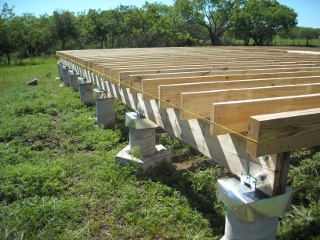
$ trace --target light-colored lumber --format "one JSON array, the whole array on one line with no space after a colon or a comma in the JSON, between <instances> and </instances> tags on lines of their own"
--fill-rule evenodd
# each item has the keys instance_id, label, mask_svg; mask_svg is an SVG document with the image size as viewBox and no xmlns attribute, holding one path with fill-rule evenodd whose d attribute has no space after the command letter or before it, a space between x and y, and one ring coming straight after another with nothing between
<instances>
[{"instance_id":1,"label":"light-colored lumber","mask_svg":"<svg viewBox=\"0 0 320 240\"><path fill-rule=\"evenodd\" d=\"M219 81L245 80L253 79L272 78L298 77L315 76L320 76L320 71L313 71L309 70L311 71L291 72L270 73L258 74L237 74L209 76L195 77L190 77L170 79L166 78L167 79L161 79L143 80L141 86L134 86L138 89L142 89L141 92L143 93L145 92L149 94L143 94L143 98L146 100L155 99L150 96L158 96L158 87L161 85L184 83L208 82Z\"/></svg>"},{"instance_id":2,"label":"light-colored lumber","mask_svg":"<svg viewBox=\"0 0 320 240\"><path fill-rule=\"evenodd\" d=\"M265 79L241 80L227 81L205 82L180 84L160 85L158 88L159 92L158 96L163 101L159 101L159 105L160 109L171 108L177 106L177 108L181 108L181 93L185 92L183 93L198 91L209 91L232 89L247 88L264 87L273 86L290 85L303 84L320 83L320 76L304 77L277 78Z\"/></svg>"},{"instance_id":3,"label":"light-colored lumber","mask_svg":"<svg viewBox=\"0 0 320 240\"><path fill-rule=\"evenodd\" d=\"M247 144L247 152L255 156L260 156L272 153L279 153L303 148L304 147L310 147L320 145L320 108L312 109L296 111L254 116L250 116L249 124L248 137L258 142L248 141ZM320 107L320 101L318 106Z\"/></svg>"},{"instance_id":4,"label":"light-colored lumber","mask_svg":"<svg viewBox=\"0 0 320 240\"><path fill-rule=\"evenodd\" d=\"M197 68L171 69L164 69L161 71L131 71L119 72L120 80L127 84L135 81L139 82L144 79L163 78L193 77L202 76L214 75L218 71L223 71L227 72L237 70L245 71L248 74L247 70L260 69L258 70L267 69L291 68L298 69L304 67L320 67L320 61L311 63L295 62L273 63L266 64L264 61L259 62L253 61L249 62L235 62L231 64L221 63L217 63L209 68L205 68L205 66L201 66Z\"/></svg>"},{"instance_id":5,"label":"light-colored lumber","mask_svg":"<svg viewBox=\"0 0 320 240\"><path fill-rule=\"evenodd\" d=\"M305 110L312 108L318 108L320 101L320 94L312 94L308 95L294 96L286 97L282 97L267 99L246 100L240 101L230 102L216 103L212 104L212 112L211 121L216 124L211 124L210 133L216 135L225 134L231 131L226 129L230 129L236 132L247 132L248 128L249 120L251 116L267 114L278 113L290 111L294 111ZM224 126L226 128L220 128L217 124Z\"/></svg>"},{"instance_id":6,"label":"light-colored lumber","mask_svg":"<svg viewBox=\"0 0 320 240\"><path fill-rule=\"evenodd\" d=\"M254 65L258 63L252 62L247 62L235 63L230 66L230 59L228 62L229 65L220 61L219 62L205 61L206 62L196 61L191 64L187 61L180 60L177 62L149 62L141 63L137 62L131 63L125 63L109 64L109 66L105 66L103 71L106 75L111 76L111 79L116 79L120 80L125 84L120 87L127 87L130 83L130 79L129 74L133 72L133 71L143 73L154 73L147 76L152 77L156 77L161 78L162 74L159 73L169 73L167 72L176 73L170 77L174 78L181 77L188 77L207 76L227 74L253 74L266 73L289 72L295 72L313 70L320 70L319 64L307 64L291 66L286 65L282 67L273 67L271 70L271 64L265 69L261 68L255 68ZM139 75L131 80L140 82L143 79L148 79L144 76ZM204 71L199 71L199 68L204 69ZM171 69L173 65L177 69ZM120 75L120 73L128 73L124 74Z\"/></svg>"},{"instance_id":7,"label":"light-colored lumber","mask_svg":"<svg viewBox=\"0 0 320 240\"><path fill-rule=\"evenodd\" d=\"M274 165L275 173L274 171L273 189L272 196L277 196L285 193L286 191L287 178L289 170L290 162L290 152L283 152L281 153L268 155L264 156L264 159L270 164Z\"/></svg>"},{"instance_id":8,"label":"light-colored lumber","mask_svg":"<svg viewBox=\"0 0 320 240\"><path fill-rule=\"evenodd\" d=\"M232 101L237 101L253 99L276 98L274 97L292 96L299 95L320 93L320 83L316 83L314 84L288 85L267 87L249 88L243 88L223 90L213 91L196 92L184 93L181 94L181 108L182 108L180 117L184 120L193 119L196 115L200 116L204 118L210 118L211 112L211 104L216 103Z\"/></svg>"}]
</instances>

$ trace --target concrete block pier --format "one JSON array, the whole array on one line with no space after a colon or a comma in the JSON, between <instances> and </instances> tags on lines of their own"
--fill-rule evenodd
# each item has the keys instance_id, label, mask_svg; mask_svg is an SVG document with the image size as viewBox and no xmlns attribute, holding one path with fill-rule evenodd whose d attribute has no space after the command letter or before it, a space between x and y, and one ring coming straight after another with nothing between
<instances>
[{"instance_id":1,"label":"concrete block pier","mask_svg":"<svg viewBox=\"0 0 320 240\"><path fill-rule=\"evenodd\" d=\"M73 71L71 70L68 71L69 77L69 82L70 86L73 91L79 91L79 86L78 77L80 76Z\"/></svg>"},{"instance_id":2,"label":"concrete block pier","mask_svg":"<svg viewBox=\"0 0 320 240\"><path fill-rule=\"evenodd\" d=\"M92 105L94 104L93 93L93 86L92 82L88 81L86 78L78 77L79 88L80 94L80 100L83 104L88 105Z\"/></svg>"},{"instance_id":3,"label":"concrete block pier","mask_svg":"<svg viewBox=\"0 0 320 240\"><path fill-rule=\"evenodd\" d=\"M63 80L62 69L63 64L59 61L57 64L58 72L58 78L57 76L56 80L61 80L62 81Z\"/></svg>"},{"instance_id":4,"label":"concrete block pier","mask_svg":"<svg viewBox=\"0 0 320 240\"><path fill-rule=\"evenodd\" d=\"M101 89L94 89L93 92L94 97L96 100L96 110L97 124L100 126L104 127L104 128L113 126L115 123L114 99L112 96L105 91Z\"/></svg>"},{"instance_id":5,"label":"concrete block pier","mask_svg":"<svg viewBox=\"0 0 320 240\"><path fill-rule=\"evenodd\" d=\"M67 87L70 86L69 80L68 67L64 66L61 67L62 75L62 79L63 81L61 86Z\"/></svg>"},{"instance_id":6,"label":"concrete block pier","mask_svg":"<svg viewBox=\"0 0 320 240\"><path fill-rule=\"evenodd\" d=\"M126 119L125 123L128 128L129 126L129 145L117 154L116 159L117 162L123 165L126 165L130 163L135 163L139 164L144 171L146 171L153 168L163 161L170 162L170 154L166 148L162 145L156 145L155 140L155 128L157 128L157 125L148 119L139 115L135 112L126 113Z\"/></svg>"}]
</instances>

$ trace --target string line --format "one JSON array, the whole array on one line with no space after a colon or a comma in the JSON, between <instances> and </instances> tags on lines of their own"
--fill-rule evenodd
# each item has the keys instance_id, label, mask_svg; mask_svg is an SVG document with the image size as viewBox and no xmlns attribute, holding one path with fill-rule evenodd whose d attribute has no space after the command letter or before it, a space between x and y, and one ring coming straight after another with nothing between
<instances>
[{"instance_id":1,"label":"string line","mask_svg":"<svg viewBox=\"0 0 320 240\"><path fill-rule=\"evenodd\" d=\"M151 94L131 85L113 77L99 71L86 66L71 59L61 55L57 52L57 56L65 59L66 60L86 69L92 72L108 78L117 82L127 87L135 90L144 94L145 95L147 95L153 99L163 102L177 109L182 110L198 119L199 119L206 122L210 124L212 124L238 136L255 143L272 140L276 138L270 138L259 140L259 141L244 135L227 127L217 123L191 111L187 109L181 107L175 104L168 102L165 100Z\"/></svg>"}]
</instances>

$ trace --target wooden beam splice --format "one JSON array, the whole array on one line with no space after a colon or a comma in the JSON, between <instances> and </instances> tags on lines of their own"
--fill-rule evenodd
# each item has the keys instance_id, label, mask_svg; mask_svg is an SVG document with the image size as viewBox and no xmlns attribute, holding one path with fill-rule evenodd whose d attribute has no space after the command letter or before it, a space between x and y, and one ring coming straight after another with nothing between
<instances>
[{"instance_id":1,"label":"wooden beam splice","mask_svg":"<svg viewBox=\"0 0 320 240\"><path fill-rule=\"evenodd\" d=\"M215 123L210 125L210 133L215 135L225 134L231 132L227 129L230 129L235 132L247 132L248 128L248 123L251 116L284 112L291 111L306 110L312 108L318 108L320 101L320 94L311 94L307 95L293 96L286 97L282 97L267 99L263 99L249 100L230 102L216 103L212 104L212 110L211 121ZM225 128L218 127L217 123L218 124L224 126Z\"/></svg>"},{"instance_id":2,"label":"wooden beam splice","mask_svg":"<svg viewBox=\"0 0 320 240\"><path fill-rule=\"evenodd\" d=\"M253 116L250 117L249 124L248 137L257 141L257 143L248 140L246 149L248 153L256 157L273 153L277 153L289 151L306 147L310 147L320 145L320 108L287 112L272 114Z\"/></svg>"},{"instance_id":3,"label":"wooden beam splice","mask_svg":"<svg viewBox=\"0 0 320 240\"><path fill-rule=\"evenodd\" d=\"M181 119L184 120L192 119L196 118L194 114L198 115L204 118L210 118L211 110L211 104L216 103L254 99L265 99L269 98L289 96L320 93L320 83L313 84L289 85L278 86L274 86L251 88L244 88L224 90L199 92L183 93L181 95L181 107L182 109L180 115ZM189 113L192 112L193 114Z\"/></svg>"}]
</instances>

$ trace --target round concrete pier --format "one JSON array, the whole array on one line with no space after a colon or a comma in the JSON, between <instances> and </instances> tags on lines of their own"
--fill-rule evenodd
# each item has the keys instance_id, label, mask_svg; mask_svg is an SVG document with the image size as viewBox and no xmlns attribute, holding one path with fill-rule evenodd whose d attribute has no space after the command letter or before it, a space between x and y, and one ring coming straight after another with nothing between
<instances>
[{"instance_id":1,"label":"round concrete pier","mask_svg":"<svg viewBox=\"0 0 320 240\"><path fill-rule=\"evenodd\" d=\"M106 127L111 126L115 124L115 119L114 102L114 98L105 98L103 99L96 99L96 108L97 124L101 126Z\"/></svg>"},{"instance_id":2,"label":"round concrete pier","mask_svg":"<svg viewBox=\"0 0 320 240\"><path fill-rule=\"evenodd\" d=\"M69 78L68 69L66 66L62 66L61 68L62 70L63 82L62 86L66 86L66 87L70 86L69 82Z\"/></svg>"},{"instance_id":3,"label":"round concrete pier","mask_svg":"<svg viewBox=\"0 0 320 240\"><path fill-rule=\"evenodd\" d=\"M70 86L73 91L79 91L79 87L78 78L79 76L75 74L72 70L70 70L68 71L69 77L69 82Z\"/></svg>"},{"instance_id":4,"label":"round concrete pier","mask_svg":"<svg viewBox=\"0 0 320 240\"><path fill-rule=\"evenodd\" d=\"M277 231L278 221L278 217L273 217L264 219L259 221L249 222L243 220L234 216L233 210L227 209L226 221L225 226L225 234L222 240L275 240Z\"/></svg>"},{"instance_id":5,"label":"round concrete pier","mask_svg":"<svg viewBox=\"0 0 320 240\"><path fill-rule=\"evenodd\" d=\"M93 97L93 90L92 83L85 80L87 79L78 77L79 88L80 94L80 100L83 104L88 105L92 105L94 104Z\"/></svg>"},{"instance_id":6,"label":"round concrete pier","mask_svg":"<svg viewBox=\"0 0 320 240\"><path fill-rule=\"evenodd\" d=\"M136 129L129 127L129 139L131 152L136 148L138 147L140 149L140 153L143 157L148 156L149 156L155 153L156 151L155 144L156 146L155 139L155 130L154 128L146 129Z\"/></svg>"},{"instance_id":7,"label":"round concrete pier","mask_svg":"<svg viewBox=\"0 0 320 240\"><path fill-rule=\"evenodd\" d=\"M62 68L63 64L60 62L57 63L58 71L58 78L61 80L63 80Z\"/></svg>"}]
</instances>

